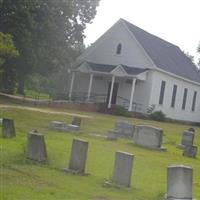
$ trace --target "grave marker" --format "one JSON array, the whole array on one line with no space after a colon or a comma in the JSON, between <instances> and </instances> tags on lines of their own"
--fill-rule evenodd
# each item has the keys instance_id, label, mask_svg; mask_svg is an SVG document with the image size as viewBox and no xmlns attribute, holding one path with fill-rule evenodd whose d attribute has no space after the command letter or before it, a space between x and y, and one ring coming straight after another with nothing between
<instances>
[{"instance_id":1,"label":"grave marker","mask_svg":"<svg viewBox=\"0 0 200 200\"><path fill-rule=\"evenodd\" d=\"M195 158L197 153L198 147L196 146L186 146L183 151L183 156L192 157L190 158Z\"/></svg>"},{"instance_id":2,"label":"grave marker","mask_svg":"<svg viewBox=\"0 0 200 200\"><path fill-rule=\"evenodd\" d=\"M117 140L117 135L116 131L108 131L106 139L109 140Z\"/></svg>"},{"instance_id":3,"label":"grave marker","mask_svg":"<svg viewBox=\"0 0 200 200\"><path fill-rule=\"evenodd\" d=\"M74 139L72 144L71 153L69 164L69 168L63 169L68 172L84 174L85 172L85 167L87 158L88 146L88 142L83 140L78 139Z\"/></svg>"},{"instance_id":4,"label":"grave marker","mask_svg":"<svg viewBox=\"0 0 200 200\"><path fill-rule=\"evenodd\" d=\"M82 120L80 117L74 117L72 121L72 125L79 126L80 128Z\"/></svg>"},{"instance_id":5,"label":"grave marker","mask_svg":"<svg viewBox=\"0 0 200 200\"><path fill-rule=\"evenodd\" d=\"M193 141L194 139L195 133L190 131L185 131L182 133L182 137L181 144L178 145L179 147L184 148L186 146L192 146L193 145Z\"/></svg>"},{"instance_id":6,"label":"grave marker","mask_svg":"<svg viewBox=\"0 0 200 200\"><path fill-rule=\"evenodd\" d=\"M156 149L164 150L161 145L162 145L163 134L163 130L161 129L150 126L144 125L137 125L135 131L133 139L135 144L137 144L141 146L149 148Z\"/></svg>"},{"instance_id":7,"label":"grave marker","mask_svg":"<svg viewBox=\"0 0 200 200\"><path fill-rule=\"evenodd\" d=\"M32 160L40 162L44 162L47 161L47 154L45 142L44 137L44 135L40 134L36 131L34 131L29 133L27 139L28 139L27 144L27 151L26 158Z\"/></svg>"},{"instance_id":8,"label":"grave marker","mask_svg":"<svg viewBox=\"0 0 200 200\"><path fill-rule=\"evenodd\" d=\"M11 138L16 136L14 122L14 121L15 120L9 119L4 118L2 122L2 134L4 138Z\"/></svg>"},{"instance_id":9,"label":"grave marker","mask_svg":"<svg viewBox=\"0 0 200 200\"><path fill-rule=\"evenodd\" d=\"M115 155L115 160L113 174L112 181L116 184L126 187L130 187L131 183L131 179L132 169L133 165L134 155L124 152L117 151Z\"/></svg>"},{"instance_id":10,"label":"grave marker","mask_svg":"<svg viewBox=\"0 0 200 200\"><path fill-rule=\"evenodd\" d=\"M167 198L165 199L170 200L192 200L192 190L193 174L193 170L191 167L182 165L172 165L167 168Z\"/></svg>"},{"instance_id":11,"label":"grave marker","mask_svg":"<svg viewBox=\"0 0 200 200\"><path fill-rule=\"evenodd\" d=\"M131 124L127 123L129 122L122 121L120 121L116 123L115 126L115 131L116 131L118 136L120 137L124 137L131 138L133 137L134 133L135 126Z\"/></svg>"}]
</instances>

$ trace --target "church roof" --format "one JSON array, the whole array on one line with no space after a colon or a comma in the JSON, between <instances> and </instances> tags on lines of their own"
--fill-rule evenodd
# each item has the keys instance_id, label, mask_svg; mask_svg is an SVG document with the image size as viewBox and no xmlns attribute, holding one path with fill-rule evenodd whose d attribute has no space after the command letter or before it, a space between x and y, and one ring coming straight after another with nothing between
<instances>
[{"instance_id":1,"label":"church roof","mask_svg":"<svg viewBox=\"0 0 200 200\"><path fill-rule=\"evenodd\" d=\"M125 24L129 30L135 37L140 44L144 49L148 55L152 60L157 67L163 70L174 74L182 77L196 82L200 82L200 76L195 65L192 62L181 50L179 47L172 44L158 37L153 35L134 25L125 20L121 19Z\"/></svg>"},{"instance_id":2,"label":"church roof","mask_svg":"<svg viewBox=\"0 0 200 200\"><path fill-rule=\"evenodd\" d=\"M108 73L115 69L118 66L116 65L110 65L98 64L90 62L87 62L87 63L92 70L98 72L106 72ZM144 69L140 68L132 67L120 64L121 67L125 70L128 75L137 75L144 72L148 70L149 69Z\"/></svg>"}]
</instances>

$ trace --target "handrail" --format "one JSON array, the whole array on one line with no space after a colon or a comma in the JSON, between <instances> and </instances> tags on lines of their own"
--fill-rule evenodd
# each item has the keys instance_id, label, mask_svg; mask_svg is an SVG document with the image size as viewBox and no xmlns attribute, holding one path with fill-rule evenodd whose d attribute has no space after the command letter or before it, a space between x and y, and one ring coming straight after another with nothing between
<instances>
[{"instance_id":1,"label":"handrail","mask_svg":"<svg viewBox=\"0 0 200 200\"><path fill-rule=\"evenodd\" d=\"M130 100L127 99L123 97L119 96L116 97L123 100L123 106L127 108L129 106ZM137 110L141 110L141 108L143 104L138 103L134 102L132 104L134 108L135 113Z\"/></svg>"}]
</instances>

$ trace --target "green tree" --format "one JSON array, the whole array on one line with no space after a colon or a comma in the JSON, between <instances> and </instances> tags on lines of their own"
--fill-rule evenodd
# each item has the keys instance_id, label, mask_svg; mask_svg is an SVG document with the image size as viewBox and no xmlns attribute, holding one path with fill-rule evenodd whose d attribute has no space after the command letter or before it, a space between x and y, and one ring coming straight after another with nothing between
<instances>
[{"instance_id":1,"label":"green tree","mask_svg":"<svg viewBox=\"0 0 200 200\"><path fill-rule=\"evenodd\" d=\"M4 90L4 86L3 81L5 76L5 72L8 71L8 69L5 68L4 64L6 61L6 60L15 58L19 56L19 53L15 47L13 42L12 37L10 34L5 34L1 32L0 33L0 89L3 90ZM10 80L9 78L6 82L7 86L13 85L12 84L13 81L8 81ZM15 69L12 68L9 68L9 72L10 70L11 72Z\"/></svg>"},{"instance_id":2,"label":"green tree","mask_svg":"<svg viewBox=\"0 0 200 200\"><path fill-rule=\"evenodd\" d=\"M9 34L5 34L1 32L0 33L0 67L2 66L6 59L10 58L14 58L18 56L19 56L19 54L13 43L12 36Z\"/></svg>"},{"instance_id":3,"label":"green tree","mask_svg":"<svg viewBox=\"0 0 200 200\"><path fill-rule=\"evenodd\" d=\"M25 80L28 75L34 73L39 73L43 75L47 75L73 61L79 52L77 50L77 46L82 46L84 36L83 32L86 27L86 24L91 22L96 13L96 8L100 0L28 0L30 1L23 0L2 0L0 3L0 31L7 32L13 35L14 42L20 54L20 57L16 63L10 62L5 64L16 65L16 71L18 83L18 92L23 94Z\"/></svg>"}]
</instances>

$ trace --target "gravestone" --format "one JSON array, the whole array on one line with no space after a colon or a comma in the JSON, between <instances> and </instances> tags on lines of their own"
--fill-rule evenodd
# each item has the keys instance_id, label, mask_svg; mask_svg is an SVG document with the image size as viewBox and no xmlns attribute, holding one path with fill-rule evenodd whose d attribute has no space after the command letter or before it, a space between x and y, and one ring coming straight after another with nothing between
<instances>
[{"instance_id":1,"label":"gravestone","mask_svg":"<svg viewBox=\"0 0 200 200\"><path fill-rule=\"evenodd\" d=\"M118 136L121 137L132 138L134 134L134 132L135 126L131 124L127 123L129 122L122 121L120 121L116 123L115 126L115 131L116 131Z\"/></svg>"},{"instance_id":2,"label":"gravestone","mask_svg":"<svg viewBox=\"0 0 200 200\"><path fill-rule=\"evenodd\" d=\"M62 131L66 128L67 124L63 122L57 121L52 121L49 123L49 127L52 129Z\"/></svg>"},{"instance_id":3,"label":"gravestone","mask_svg":"<svg viewBox=\"0 0 200 200\"><path fill-rule=\"evenodd\" d=\"M49 127L52 129L65 132L74 131L79 131L80 129L80 127L76 125L68 124L64 123L66 122L55 121L51 121L49 124Z\"/></svg>"},{"instance_id":4,"label":"gravestone","mask_svg":"<svg viewBox=\"0 0 200 200\"><path fill-rule=\"evenodd\" d=\"M190 131L185 131L182 133L182 137L181 144L178 145L178 147L183 148L187 146L192 146L193 145L193 141L194 139L195 133Z\"/></svg>"},{"instance_id":5,"label":"gravestone","mask_svg":"<svg viewBox=\"0 0 200 200\"><path fill-rule=\"evenodd\" d=\"M145 147L155 149L165 150L164 149L161 145L162 145L163 134L163 130L155 127L144 125L137 125L135 129L135 131L133 139L135 144Z\"/></svg>"},{"instance_id":6,"label":"gravestone","mask_svg":"<svg viewBox=\"0 0 200 200\"><path fill-rule=\"evenodd\" d=\"M68 124L65 128L66 131L79 131L80 130L80 126L75 125L71 124Z\"/></svg>"},{"instance_id":7,"label":"gravestone","mask_svg":"<svg viewBox=\"0 0 200 200\"><path fill-rule=\"evenodd\" d=\"M192 200L192 190L193 174L193 170L191 167L182 165L172 165L167 168L167 190L166 199L169 200Z\"/></svg>"},{"instance_id":8,"label":"gravestone","mask_svg":"<svg viewBox=\"0 0 200 200\"><path fill-rule=\"evenodd\" d=\"M45 142L44 137L44 135L40 134L36 131L35 131L28 133L27 142L27 149L26 158L32 160L40 162L44 162L47 161L47 154Z\"/></svg>"},{"instance_id":9,"label":"gravestone","mask_svg":"<svg viewBox=\"0 0 200 200\"><path fill-rule=\"evenodd\" d=\"M108 131L106 139L109 140L117 140L117 135L116 131Z\"/></svg>"},{"instance_id":10,"label":"gravestone","mask_svg":"<svg viewBox=\"0 0 200 200\"><path fill-rule=\"evenodd\" d=\"M113 173L112 180L115 184L120 185L126 187L130 187L131 183L131 179L132 169L133 165L134 155L124 152L119 152L121 151L117 152L116 152L115 156L115 160Z\"/></svg>"},{"instance_id":11,"label":"gravestone","mask_svg":"<svg viewBox=\"0 0 200 200\"><path fill-rule=\"evenodd\" d=\"M72 125L79 126L80 128L81 125L81 121L83 120L79 117L74 117L72 121Z\"/></svg>"},{"instance_id":12,"label":"gravestone","mask_svg":"<svg viewBox=\"0 0 200 200\"><path fill-rule=\"evenodd\" d=\"M3 118L2 125L2 134L4 138L11 138L16 136L14 122L14 120L10 119Z\"/></svg>"},{"instance_id":13,"label":"gravestone","mask_svg":"<svg viewBox=\"0 0 200 200\"><path fill-rule=\"evenodd\" d=\"M198 147L196 146L186 146L183 151L183 156L192 157L190 158L195 158L197 153Z\"/></svg>"},{"instance_id":14,"label":"gravestone","mask_svg":"<svg viewBox=\"0 0 200 200\"><path fill-rule=\"evenodd\" d=\"M74 173L78 173L83 174L85 173L85 167L87 158L88 146L88 142L83 140L78 139L74 139L72 145L71 154L69 164L69 168L65 168L64 170L68 172Z\"/></svg>"}]
</instances>

